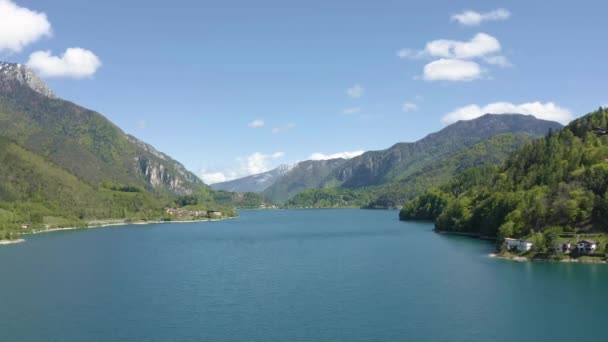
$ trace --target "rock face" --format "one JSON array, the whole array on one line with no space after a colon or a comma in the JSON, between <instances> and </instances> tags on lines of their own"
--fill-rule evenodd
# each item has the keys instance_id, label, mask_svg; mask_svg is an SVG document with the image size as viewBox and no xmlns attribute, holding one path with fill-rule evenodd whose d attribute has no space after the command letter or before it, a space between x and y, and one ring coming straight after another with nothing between
<instances>
[{"instance_id":1,"label":"rock face","mask_svg":"<svg viewBox=\"0 0 608 342\"><path fill-rule=\"evenodd\" d=\"M193 185L204 186L203 182L196 176L185 168L182 164L173 159L167 155L157 150L152 146L130 135L126 135L129 140L139 147L136 159L141 174L153 188L169 189L172 192L180 194L191 194L193 190Z\"/></svg>"},{"instance_id":2,"label":"rock face","mask_svg":"<svg viewBox=\"0 0 608 342\"><path fill-rule=\"evenodd\" d=\"M0 78L4 80L13 80L19 83L27 86L36 92L50 98L56 98L56 96L52 90L47 85L35 72L25 65L12 63L2 62L0 60Z\"/></svg>"},{"instance_id":3,"label":"rock face","mask_svg":"<svg viewBox=\"0 0 608 342\"><path fill-rule=\"evenodd\" d=\"M288 172L278 179L274 184L263 191L263 195L272 201L280 204L285 202L293 196L307 189L318 188L323 187L323 183L334 170L344 164L348 160L341 158L326 160L312 160L300 162Z\"/></svg>"},{"instance_id":4,"label":"rock face","mask_svg":"<svg viewBox=\"0 0 608 342\"><path fill-rule=\"evenodd\" d=\"M398 143L385 150L377 151L370 151L349 160L334 171L327 179L322 182L322 186L338 184L345 187L352 188L379 185L404 178L434 161L444 158L482 141L497 135L506 133L527 134L539 137L544 135L551 129L555 131L563 127L560 123L537 119L531 115L513 114L487 114L476 119L457 122L416 142L410 143Z\"/></svg>"},{"instance_id":5,"label":"rock face","mask_svg":"<svg viewBox=\"0 0 608 342\"><path fill-rule=\"evenodd\" d=\"M537 119L531 115L511 114L488 114L473 120L459 121L414 143L398 143L387 149L378 151L369 151L351 159L336 159L328 161L311 161L301 162L289 172L280 177L262 193L276 203L282 203L298 193L308 189L318 189L335 187L358 188L382 185L401 180L438 161L449 157L487 139L504 133L523 134L533 137L541 137L551 129L555 131L563 127L559 123Z\"/></svg>"},{"instance_id":6,"label":"rock face","mask_svg":"<svg viewBox=\"0 0 608 342\"><path fill-rule=\"evenodd\" d=\"M262 173L253 175L230 181L218 183L210 185L213 190L220 190L242 193L249 192L262 192L266 189L271 186L279 179L293 168L295 166L293 165L284 164L272 170Z\"/></svg>"},{"instance_id":7,"label":"rock face","mask_svg":"<svg viewBox=\"0 0 608 342\"><path fill-rule=\"evenodd\" d=\"M44 156L91 185L99 184L105 181L111 181L123 184L140 186L152 192L176 195L189 194L196 190L207 190L206 185L197 177L178 162L147 144L127 134L100 114L56 97L47 85L29 68L19 64L1 63L0 68L0 135L12 140L36 153Z\"/></svg>"}]
</instances>

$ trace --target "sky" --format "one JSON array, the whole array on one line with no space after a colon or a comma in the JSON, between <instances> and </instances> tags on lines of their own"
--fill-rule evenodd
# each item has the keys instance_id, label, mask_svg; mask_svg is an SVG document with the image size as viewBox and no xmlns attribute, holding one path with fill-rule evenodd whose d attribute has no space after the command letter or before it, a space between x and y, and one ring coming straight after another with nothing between
<instances>
[{"instance_id":1,"label":"sky","mask_svg":"<svg viewBox=\"0 0 608 342\"><path fill-rule=\"evenodd\" d=\"M284 163L294 163L301 160L356 156L364 151L384 149L396 143L415 141L458 120L472 119L483 114L517 112L565 123L608 103L606 88L608 47L606 43L608 2L602 1L383 1L195 0L152 1L0 0L0 60L26 64L38 72L59 96L101 113L123 129L175 158L210 184L265 171Z\"/></svg>"}]
</instances>

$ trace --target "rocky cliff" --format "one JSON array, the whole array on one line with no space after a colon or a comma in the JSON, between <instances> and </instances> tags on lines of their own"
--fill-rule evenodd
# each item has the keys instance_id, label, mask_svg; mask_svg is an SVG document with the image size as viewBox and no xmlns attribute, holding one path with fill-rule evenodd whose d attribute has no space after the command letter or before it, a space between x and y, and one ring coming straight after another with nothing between
<instances>
[{"instance_id":1,"label":"rocky cliff","mask_svg":"<svg viewBox=\"0 0 608 342\"><path fill-rule=\"evenodd\" d=\"M140 186L157 193L176 194L189 194L198 189L207 189L205 184L181 164L147 144L127 134L100 114L56 97L47 85L32 71L23 65L7 63L0 63L0 134L45 157L92 185L107 181Z\"/></svg>"}]
</instances>

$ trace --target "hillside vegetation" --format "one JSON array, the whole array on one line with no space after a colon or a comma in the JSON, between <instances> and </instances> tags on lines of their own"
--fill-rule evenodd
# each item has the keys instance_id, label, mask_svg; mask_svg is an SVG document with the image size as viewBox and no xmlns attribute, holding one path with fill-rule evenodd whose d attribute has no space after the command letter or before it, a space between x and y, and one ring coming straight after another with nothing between
<instances>
[{"instance_id":1,"label":"hillside vegetation","mask_svg":"<svg viewBox=\"0 0 608 342\"><path fill-rule=\"evenodd\" d=\"M524 238L533 237L537 249L548 248L560 233L574 233L608 232L608 111L600 109L574 121L562 130L550 133L543 139L529 143L511 155L503 165L473 168L443 185L428 191L406 204L400 214L402 220L416 219L435 220L438 230L473 233L488 236Z\"/></svg>"},{"instance_id":2,"label":"hillside vegetation","mask_svg":"<svg viewBox=\"0 0 608 342\"><path fill-rule=\"evenodd\" d=\"M334 188L307 190L295 196L287 202L287 206L300 207L349 207L382 208L393 208L399 206L406 201L415 197L433 187L446 182L470 167L488 164L498 164L506 160L510 153L536 137L529 134L514 134L509 133L498 135L485 140L443 159L438 160L399 181L380 186L352 189L342 187Z\"/></svg>"}]
</instances>

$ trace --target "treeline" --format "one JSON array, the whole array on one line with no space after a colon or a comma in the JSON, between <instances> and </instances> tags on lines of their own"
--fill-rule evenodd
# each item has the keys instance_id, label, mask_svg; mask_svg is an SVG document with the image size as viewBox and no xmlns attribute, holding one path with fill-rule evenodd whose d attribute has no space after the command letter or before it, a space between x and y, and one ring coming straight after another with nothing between
<instances>
[{"instance_id":1,"label":"treeline","mask_svg":"<svg viewBox=\"0 0 608 342\"><path fill-rule=\"evenodd\" d=\"M601 108L596 111L576 120L558 132L549 132L545 138L527 144L509 157L502 166L487 166L470 169L438 188L430 190L405 204L400 214L401 220L434 220L438 230L474 233L487 236L506 237L527 237L544 233L548 235L557 233L608 232L608 112Z\"/></svg>"},{"instance_id":2,"label":"treeline","mask_svg":"<svg viewBox=\"0 0 608 342\"><path fill-rule=\"evenodd\" d=\"M363 207L369 204L373 199L377 197L376 192L378 188L347 189L349 188L329 188L325 189L312 189L306 190L296 195L286 202L285 207L292 208L330 208Z\"/></svg>"}]
</instances>

